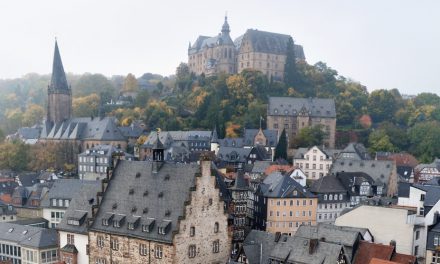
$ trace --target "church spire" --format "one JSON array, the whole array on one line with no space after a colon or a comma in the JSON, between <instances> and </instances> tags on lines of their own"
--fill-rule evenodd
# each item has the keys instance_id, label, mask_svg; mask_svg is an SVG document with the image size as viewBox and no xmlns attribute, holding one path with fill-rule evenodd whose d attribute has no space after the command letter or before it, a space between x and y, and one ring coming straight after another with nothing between
<instances>
[{"instance_id":1,"label":"church spire","mask_svg":"<svg viewBox=\"0 0 440 264\"><path fill-rule=\"evenodd\" d=\"M227 15L225 15L225 19L224 23L222 27L222 34L228 35L230 33L230 29L227 19Z\"/></svg>"},{"instance_id":2,"label":"church spire","mask_svg":"<svg viewBox=\"0 0 440 264\"><path fill-rule=\"evenodd\" d=\"M54 52L53 65L51 81L49 87L49 91L55 91L59 93L70 93L70 90L67 81L62 62L58 46L57 41L55 41L55 48Z\"/></svg>"}]
</instances>

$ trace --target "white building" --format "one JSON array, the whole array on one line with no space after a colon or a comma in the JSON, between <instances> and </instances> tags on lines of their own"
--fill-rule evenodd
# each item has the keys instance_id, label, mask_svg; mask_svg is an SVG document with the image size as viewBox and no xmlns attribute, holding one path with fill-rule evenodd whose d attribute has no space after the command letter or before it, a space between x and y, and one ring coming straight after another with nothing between
<instances>
[{"instance_id":1,"label":"white building","mask_svg":"<svg viewBox=\"0 0 440 264\"><path fill-rule=\"evenodd\" d=\"M425 256L425 252L421 246L427 242L422 235L425 229L423 219L419 218L414 210L410 208L396 208L390 207L368 206L364 205L355 208L352 210L338 217L335 222L335 225L340 226L348 226L362 228L368 228L374 238L375 243L388 244L392 241L396 241L396 252L404 254L415 255L422 258Z\"/></svg>"},{"instance_id":2,"label":"white building","mask_svg":"<svg viewBox=\"0 0 440 264\"><path fill-rule=\"evenodd\" d=\"M27 226L9 223L0 223L0 260L10 260L14 264L39 264L41 263L48 264L58 263L57 236L57 231L38 227Z\"/></svg>"},{"instance_id":3,"label":"white building","mask_svg":"<svg viewBox=\"0 0 440 264\"><path fill-rule=\"evenodd\" d=\"M92 218L92 206L97 204L96 197L97 193L100 191L101 185L99 181L94 184L85 184L74 198L66 211L65 216L62 221L58 224L57 228L59 235L60 260L65 262L67 264L88 264L89 261L87 249L88 245L88 225L89 227L88 219Z\"/></svg>"},{"instance_id":4,"label":"white building","mask_svg":"<svg viewBox=\"0 0 440 264\"><path fill-rule=\"evenodd\" d=\"M309 180L316 180L323 177L323 176L327 175L333 162L333 158L331 154L329 155L326 151L322 149L317 146L314 146L308 149L306 148L299 148L296 152L293 159L293 165L303 170L305 174Z\"/></svg>"},{"instance_id":5,"label":"white building","mask_svg":"<svg viewBox=\"0 0 440 264\"><path fill-rule=\"evenodd\" d=\"M48 222L49 228L55 228L62 220L67 209L70 205L71 200L77 195L80 190L82 185L87 184L93 184L97 181L85 181L74 179L60 179L55 181L47 194L44 198L41 203L41 207L43 208L43 216Z\"/></svg>"}]
</instances>

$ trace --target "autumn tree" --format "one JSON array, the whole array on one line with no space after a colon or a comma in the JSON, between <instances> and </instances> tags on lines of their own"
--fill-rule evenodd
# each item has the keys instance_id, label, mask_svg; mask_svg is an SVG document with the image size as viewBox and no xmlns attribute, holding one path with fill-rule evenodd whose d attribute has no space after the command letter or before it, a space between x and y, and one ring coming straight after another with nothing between
<instances>
[{"instance_id":1,"label":"autumn tree","mask_svg":"<svg viewBox=\"0 0 440 264\"><path fill-rule=\"evenodd\" d=\"M100 101L100 97L96 94L95 93L87 96L81 97L73 98L72 104L73 112L74 116L81 117L99 116L98 115L98 113Z\"/></svg>"},{"instance_id":2,"label":"autumn tree","mask_svg":"<svg viewBox=\"0 0 440 264\"><path fill-rule=\"evenodd\" d=\"M43 107L39 105L35 104L29 104L26 110L23 114L23 125L27 126L31 126L36 124L37 122L41 121L44 117L45 111Z\"/></svg>"},{"instance_id":3,"label":"autumn tree","mask_svg":"<svg viewBox=\"0 0 440 264\"><path fill-rule=\"evenodd\" d=\"M136 78L133 74L129 73L126 77L124 81L122 92L137 92L139 88L137 79Z\"/></svg>"}]
</instances>

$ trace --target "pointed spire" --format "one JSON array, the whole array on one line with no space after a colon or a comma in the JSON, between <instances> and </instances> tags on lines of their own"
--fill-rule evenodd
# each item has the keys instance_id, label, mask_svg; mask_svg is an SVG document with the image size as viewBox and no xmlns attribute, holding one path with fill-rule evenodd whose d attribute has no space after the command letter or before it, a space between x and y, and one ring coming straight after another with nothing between
<instances>
[{"instance_id":1,"label":"pointed spire","mask_svg":"<svg viewBox=\"0 0 440 264\"><path fill-rule=\"evenodd\" d=\"M211 143L218 143L218 137L217 130L217 126L215 126L213 130L211 139Z\"/></svg>"},{"instance_id":2,"label":"pointed spire","mask_svg":"<svg viewBox=\"0 0 440 264\"><path fill-rule=\"evenodd\" d=\"M55 40L55 46L53 62L53 66L52 73L51 82L49 86L49 90L60 92L69 93L70 91L67 81L62 62L57 42L57 40Z\"/></svg>"},{"instance_id":3,"label":"pointed spire","mask_svg":"<svg viewBox=\"0 0 440 264\"><path fill-rule=\"evenodd\" d=\"M188 50L191 49L191 42L189 42Z\"/></svg>"},{"instance_id":4,"label":"pointed spire","mask_svg":"<svg viewBox=\"0 0 440 264\"><path fill-rule=\"evenodd\" d=\"M222 28L222 34L228 35L230 33L230 29L227 19L227 13L225 16L225 20L223 25Z\"/></svg>"}]
</instances>

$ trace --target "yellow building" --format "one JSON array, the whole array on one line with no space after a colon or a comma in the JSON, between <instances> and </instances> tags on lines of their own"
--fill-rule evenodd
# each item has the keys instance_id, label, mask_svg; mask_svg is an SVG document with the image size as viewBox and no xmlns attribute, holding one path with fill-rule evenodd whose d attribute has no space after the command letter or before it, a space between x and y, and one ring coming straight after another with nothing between
<instances>
[{"instance_id":1,"label":"yellow building","mask_svg":"<svg viewBox=\"0 0 440 264\"><path fill-rule=\"evenodd\" d=\"M258 204L264 208L261 211L265 214L266 219L265 226L265 230L272 233L280 232L286 234L293 235L301 225L316 225L316 216L318 200L317 196L311 193L304 187L288 176L278 172L276 172L269 175L260 186L260 198L263 202Z\"/></svg>"}]
</instances>

